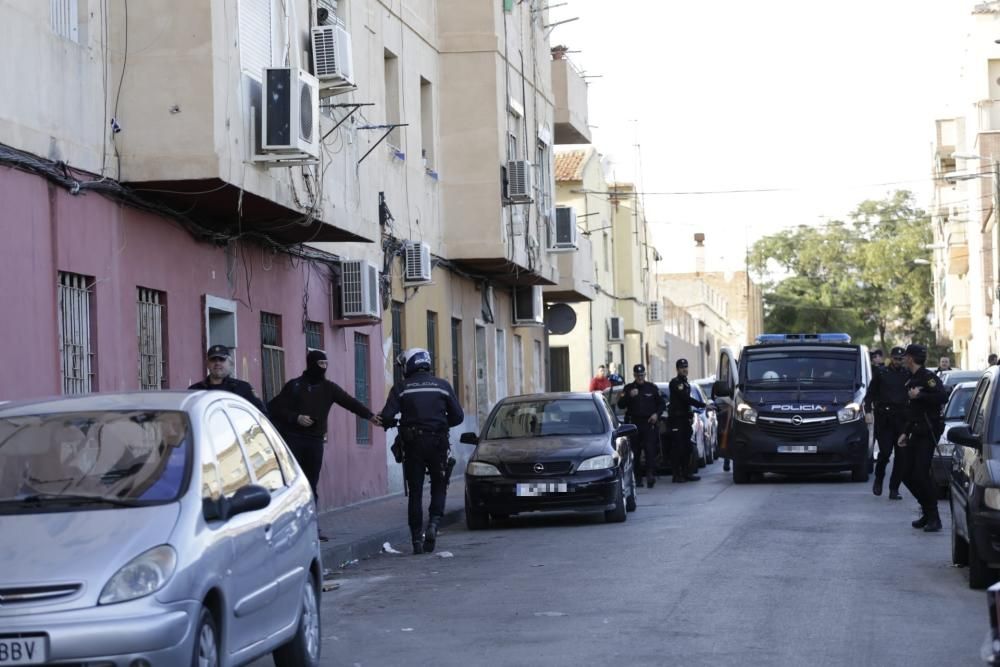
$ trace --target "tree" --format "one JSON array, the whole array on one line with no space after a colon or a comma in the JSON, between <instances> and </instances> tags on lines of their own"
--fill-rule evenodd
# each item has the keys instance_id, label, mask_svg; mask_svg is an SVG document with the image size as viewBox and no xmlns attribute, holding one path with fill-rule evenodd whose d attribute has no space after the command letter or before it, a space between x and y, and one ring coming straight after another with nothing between
<instances>
[{"instance_id":1,"label":"tree","mask_svg":"<svg viewBox=\"0 0 1000 667\"><path fill-rule=\"evenodd\" d=\"M764 237L755 243L750 253L750 267L762 282L765 295L765 329L776 332L804 332L843 331L859 342L876 342L885 349L889 340L934 343L934 335L928 316L933 307L932 277L929 265L913 263L927 255L926 246L933 240L929 216L915 205L913 195L907 191L898 191L884 199L863 201L844 221L832 221L821 227L802 226Z\"/></svg>"}]
</instances>

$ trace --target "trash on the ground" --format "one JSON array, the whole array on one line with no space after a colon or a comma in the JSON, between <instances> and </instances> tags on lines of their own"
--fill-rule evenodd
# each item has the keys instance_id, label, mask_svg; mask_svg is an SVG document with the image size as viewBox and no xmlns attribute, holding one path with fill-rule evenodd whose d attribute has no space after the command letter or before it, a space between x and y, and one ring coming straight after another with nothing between
<instances>
[{"instance_id":1,"label":"trash on the ground","mask_svg":"<svg viewBox=\"0 0 1000 667\"><path fill-rule=\"evenodd\" d=\"M562 612L552 611L544 611L542 612L535 612L533 616L540 617L560 617L567 616L567 614Z\"/></svg>"},{"instance_id":2,"label":"trash on the ground","mask_svg":"<svg viewBox=\"0 0 1000 667\"><path fill-rule=\"evenodd\" d=\"M327 592L335 590L340 588L341 584L337 582L329 580L324 580L322 586L322 591Z\"/></svg>"},{"instance_id":3,"label":"trash on the ground","mask_svg":"<svg viewBox=\"0 0 1000 667\"><path fill-rule=\"evenodd\" d=\"M411 632L415 629L411 628L402 628L401 631L404 632Z\"/></svg>"},{"instance_id":4,"label":"trash on the ground","mask_svg":"<svg viewBox=\"0 0 1000 667\"><path fill-rule=\"evenodd\" d=\"M356 565L359 563L359 559L352 559L341 563L341 568L345 568L351 566Z\"/></svg>"},{"instance_id":5,"label":"trash on the ground","mask_svg":"<svg viewBox=\"0 0 1000 667\"><path fill-rule=\"evenodd\" d=\"M401 552L392 547L391 543L387 541L382 546L382 550L384 553L395 554L401 554Z\"/></svg>"},{"instance_id":6,"label":"trash on the ground","mask_svg":"<svg viewBox=\"0 0 1000 667\"><path fill-rule=\"evenodd\" d=\"M323 568L323 579L327 578L340 575L340 572L329 568Z\"/></svg>"},{"instance_id":7,"label":"trash on the ground","mask_svg":"<svg viewBox=\"0 0 1000 667\"><path fill-rule=\"evenodd\" d=\"M443 552L438 552L436 555L441 558L450 558L454 557L454 553L447 551L441 551Z\"/></svg>"}]
</instances>

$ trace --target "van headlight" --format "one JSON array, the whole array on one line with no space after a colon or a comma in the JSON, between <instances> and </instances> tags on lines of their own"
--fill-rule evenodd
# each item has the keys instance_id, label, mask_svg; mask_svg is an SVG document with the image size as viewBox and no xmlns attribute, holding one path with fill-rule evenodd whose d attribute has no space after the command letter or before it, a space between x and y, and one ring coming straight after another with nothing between
<instances>
[{"instance_id":1,"label":"van headlight","mask_svg":"<svg viewBox=\"0 0 1000 667\"><path fill-rule=\"evenodd\" d=\"M177 563L176 551L170 545L161 545L143 553L121 568L108 582L104 588L99 599L99 604L110 604L123 602L147 596L160 590L174 573Z\"/></svg>"},{"instance_id":2,"label":"van headlight","mask_svg":"<svg viewBox=\"0 0 1000 667\"><path fill-rule=\"evenodd\" d=\"M498 468L491 464L475 461L473 461L468 464L466 472L469 476L500 476L501 474Z\"/></svg>"},{"instance_id":3,"label":"van headlight","mask_svg":"<svg viewBox=\"0 0 1000 667\"><path fill-rule=\"evenodd\" d=\"M861 416L861 406L856 403L850 403L838 411L837 415L840 423L846 423L858 420Z\"/></svg>"},{"instance_id":4,"label":"van headlight","mask_svg":"<svg viewBox=\"0 0 1000 667\"><path fill-rule=\"evenodd\" d=\"M737 406L736 413L736 418L740 421L745 423L754 424L757 422L758 412L747 403L741 403Z\"/></svg>"},{"instance_id":5,"label":"van headlight","mask_svg":"<svg viewBox=\"0 0 1000 667\"><path fill-rule=\"evenodd\" d=\"M584 460L577 469L577 471L588 471L603 470L613 468L617 465L615 459L612 455L601 455Z\"/></svg>"},{"instance_id":6,"label":"van headlight","mask_svg":"<svg viewBox=\"0 0 1000 667\"><path fill-rule=\"evenodd\" d=\"M1000 511L1000 488L986 488L984 494L984 504L990 509Z\"/></svg>"}]
</instances>

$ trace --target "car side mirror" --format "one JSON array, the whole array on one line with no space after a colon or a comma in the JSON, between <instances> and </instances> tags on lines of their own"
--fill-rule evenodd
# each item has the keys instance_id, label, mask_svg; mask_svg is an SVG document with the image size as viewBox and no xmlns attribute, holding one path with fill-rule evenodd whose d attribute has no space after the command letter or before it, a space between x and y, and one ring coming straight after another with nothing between
<instances>
[{"instance_id":1,"label":"car side mirror","mask_svg":"<svg viewBox=\"0 0 1000 667\"><path fill-rule=\"evenodd\" d=\"M725 383L721 381L716 381L713 385L713 394L718 397L731 397L733 394L732 389Z\"/></svg>"},{"instance_id":2,"label":"car side mirror","mask_svg":"<svg viewBox=\"0 0 1000 667\"><path fill-rule=\"evenodd\" d=\"M467 432L460 435L460 443L464 444L477 445L479 444L479 438L477 434L473 432Z\"/></svg>"},{"instance_id":3,"label":"car side mirror","mask_svg":"<svg viewBox=\"0 0 1000 667\"><path fill-rule=\"evenodd\" d=\"M265 508L270 504L271 498L271 494L267 489L259 485L251 484L242 487L236 491L232 498L230 498L226 504L226 515L221 518L228 519L240 514Z\"/></svg>"},{"instance_id":4,"label":"car side mirror","mask_svg":"<svg viewBox=\"0 0 1000 667\"><path fill-rule=\"evenodd\" d=\"M972 448L980 451L982 447L982 441L980 436L970 432L968 426L956 426L949 429L947 435L947 439L954 443Z\"/></svg>"},{"instance_id":5,"label":"car side mirror","mask_svg":"<svg viewBox=\"0 0 1000 667\"><path fill-rule=\"evenodd\" d=\"M634 424L621 424L616 431L616 437L625 437L630 436L638 432L638 427Z\"/></svg>"}]
</instances>

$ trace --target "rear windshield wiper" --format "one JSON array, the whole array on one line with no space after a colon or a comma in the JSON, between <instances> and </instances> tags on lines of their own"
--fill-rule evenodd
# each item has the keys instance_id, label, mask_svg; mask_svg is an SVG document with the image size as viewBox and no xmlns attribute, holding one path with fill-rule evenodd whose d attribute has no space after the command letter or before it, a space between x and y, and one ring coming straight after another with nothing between
<instances>
[{"instance_id":1,"label":"rear windshield wiper","mask_svg":"<svg viewBox=\"0 0 1000 667\"><path fill-rule=\"evenodd\" d=\"M41 505L51 503L56 504L60 503L75 504L106 504L118 507L134 507L143 505L139 501L98 496L71 494L35 494L18 498L4 499L0 503L7 504Z\"/></svg>"}]
</instances>

